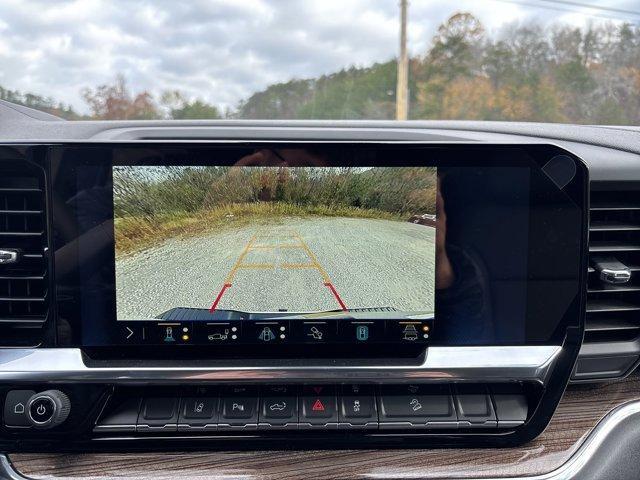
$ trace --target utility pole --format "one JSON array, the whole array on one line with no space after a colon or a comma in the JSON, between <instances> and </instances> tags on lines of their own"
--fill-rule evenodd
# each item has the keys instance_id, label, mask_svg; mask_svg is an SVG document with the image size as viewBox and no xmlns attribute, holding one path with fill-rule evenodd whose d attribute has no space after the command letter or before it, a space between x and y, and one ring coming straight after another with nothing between
<instances>
[{"instance_id":1,"label":"utility pole","mask_svg":"<svg viewBox=\"0 0 640 480\"><path fill-rule=\"evenodd\" d=\"M397 74L396 109L396 120L406 120L408 116L408 65L407 42L407 14L408 0L400 0L400 50L398 59Z\"/></svg>"}]
</instances>

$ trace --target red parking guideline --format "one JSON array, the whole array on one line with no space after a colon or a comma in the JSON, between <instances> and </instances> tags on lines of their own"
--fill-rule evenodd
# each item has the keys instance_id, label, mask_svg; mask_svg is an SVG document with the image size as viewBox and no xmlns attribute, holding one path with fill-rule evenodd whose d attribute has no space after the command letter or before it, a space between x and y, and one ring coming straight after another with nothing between
<instances>
[{"instance_id":1,"label":"red parking guideline","mask_svg":"<svg viewBox=\"0 0 640 480\"><path fill-rule=\"evenodd\" d=\"M222 288L220 292L218 294L210 309L210 312L213 313L216 309L222 297L226 290L232 286L233 285L229 283L225 283Z\"/></svg>"},{"instance_id":2,"label":"red parking guideline","mask_svg":"<svg viewBox=\"0 0 640 480\"><path fill-rule=\"evenodd\" d=\"M348 310L346 306L339 295L332 283L328 282L327 282L323 284L328 287L331 291L335 297L343 311L347 311Z\"/></svg>"}]
</instances>

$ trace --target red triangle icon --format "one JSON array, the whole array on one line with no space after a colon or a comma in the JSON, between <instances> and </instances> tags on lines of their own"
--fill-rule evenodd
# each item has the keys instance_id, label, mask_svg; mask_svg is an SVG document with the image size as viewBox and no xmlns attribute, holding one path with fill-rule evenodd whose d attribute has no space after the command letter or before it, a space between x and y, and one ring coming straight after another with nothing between
<instances>
[{"instance_id":1,"label":"red triangle icon","mask_svg":"<svg viewBox=\"0 0 640 480\"><path fill-rule=\"evenodd\" d=\"M325 408L323 404L320 399L316 399L315 403L313 404L312 409L314 411L325 411Z\"/></svg>"}]
</instances>

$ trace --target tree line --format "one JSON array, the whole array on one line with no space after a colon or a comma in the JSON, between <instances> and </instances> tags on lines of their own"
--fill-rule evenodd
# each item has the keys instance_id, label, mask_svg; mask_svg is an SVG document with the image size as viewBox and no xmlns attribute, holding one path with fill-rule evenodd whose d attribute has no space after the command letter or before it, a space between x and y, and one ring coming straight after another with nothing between
<instances>
[{"instance_id":1,"label":"tree line","mask_svg":"<svg viewBox=\"0 0 640 480\"><path fill-rule=\"evenodd\" d=\"M589 124L623 124L640 125L640 27L625 23L592 24L584 28L561 25L540 26L535 24L513 25L497 36L489 36L480 21L469 13L456 13L440 26L426 51L410 60L410 118L562 122ZM249 118L280 119L393 119L395 107L396 59L362 68L350 67L318 78L296 79L272 85L240 102L234 110L223 111L201 99L189 99L179 91L167 91L156 98L148 92L131 92L123 76L117 76L114 83L83 89L82 95L90 110L90 115L80 116L72 107L38 95L7 90L0 87L0 98L43 110L67 119L159 119Z\"/></svg>"},{"instance_id":2,"label":"tree line","mask_svg":"<svg viewBox=\"0 0 640 480\"><path fill-rule=\"evenodd\" d=\"M554 25L544 28L538 25L512 25L500 37L489 37L479 20L469 13L457 13L441 25L424 55L411 58L409 68L409 114L411 119L452 119L559 122L589 124L640 124L640 27L627 24L611 24L591 25L583 29L564 25ZM362 68L349 68L315 79L295 80L275 85L253 95L239 106L239 117L249 118L392 119L395 109L396 60Z\"/></svg>"}]
</instances>

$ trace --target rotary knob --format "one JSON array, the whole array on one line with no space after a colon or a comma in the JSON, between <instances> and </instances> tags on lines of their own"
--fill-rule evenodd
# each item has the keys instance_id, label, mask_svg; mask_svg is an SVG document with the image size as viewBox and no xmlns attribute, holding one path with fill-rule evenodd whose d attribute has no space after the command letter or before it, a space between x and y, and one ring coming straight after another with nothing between
<instances>
[{"instance_id":1,"label":"rotary knob","mask_svg":"<svg viewBox=\"0 0 640 480\"><path fill-rule=\"evenodd\" d=\"M70 412L71 405L68 396L59 390L48 390L43 392L34 394L27 402L27 416L30 423L37 428L47 429L55 427L63 423L67 418Z\"/></svg>"}]
</instances>

